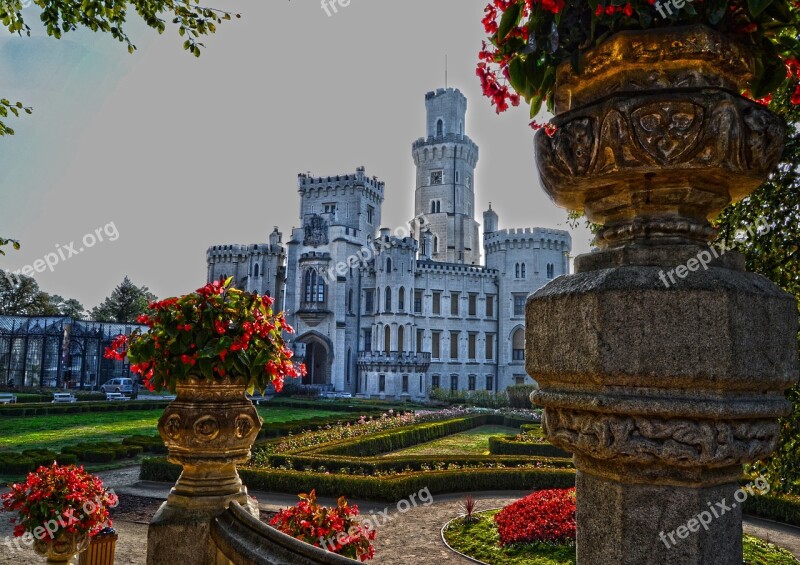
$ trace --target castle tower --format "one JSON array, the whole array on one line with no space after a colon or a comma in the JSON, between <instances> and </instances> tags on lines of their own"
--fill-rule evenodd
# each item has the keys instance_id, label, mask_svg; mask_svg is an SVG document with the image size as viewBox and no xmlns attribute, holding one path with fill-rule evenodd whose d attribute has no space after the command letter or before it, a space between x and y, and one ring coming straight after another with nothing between
<instances>
[{"instance_id":1,"label":"castle tower","mask_svg":"<svg viewBox=\"0 0 800 565\"><path fill-rule=\"evenodd\" d=\"M415 199L415 231L429 229L433 235L432 247L427 254L434 261L479 265L480 260L479 224L474 220L474 173L478 158L478 146L464 133L467 104L466 97L457 89L448 88L426 93L426 136L414 142L412 152L417 169ZM415 233L416 240L420 241L420 233Z\"/></svg>"}]
</instances>

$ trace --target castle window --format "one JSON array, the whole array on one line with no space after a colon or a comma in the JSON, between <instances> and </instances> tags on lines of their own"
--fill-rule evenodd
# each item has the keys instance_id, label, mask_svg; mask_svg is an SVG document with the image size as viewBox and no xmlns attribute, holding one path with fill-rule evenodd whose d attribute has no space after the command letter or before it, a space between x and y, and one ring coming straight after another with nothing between
<instances>
[{"instance_id":1,"label":"castle window","mask_svg":"<svg viewBox=\"0 0 800 565\"><path fill-rule=\"evenodd\" d=\"M458 359L459 351L459 345L458 341L460 332L450 332L450 357L452 361Z\"/></svg>"},{"instance_id":2,"label":"castle window","mask_svg":"<svg viewBox=\"0 0 800 565\"><path fill-rule=\"evenodd\" d=\"M494 380L492 375L487 375L486 378L485 388L488 392L493 390L493 380Z\"/></svg>"},{"instance_id":3,"label":"castle window","mask_svg":"<svg viewBox=\"0 0 800 565\"><path fill-rule=\"evenodd\" d=\"M525 279L526 277L526 265L527 264L523 263L521 265L521 278Z\"/></svg>"},{"instance_id":4,"label":"castle window","mask_svg":"<svg viewBox=\"0 0 800 565\"><path fill-rule=\"evenodd\" d=\"M380 394L385 392L386 384L386 376L384 375L379 375L379 390Z\"/></svg>"},{"instance_id":5,"label":"castle window","mask_svg":"<svg viewBox=\"0 0 800 565\"><path fill-rule=\"evenodd\" d=\"M468 338L468 359L475 360L477 356L476 354L477 346L477 333L469 333Z\"/></svg>"},{"instance_id":6,"label":"castle window","mask_svg":"<svg viewBox=\"0 0 800 565\"><path fill-rule=\"evenodd\" d=\"M414 313L422 313L422 307L423 291L421 290L415 289L414 294Z\"/></svg>"},{"instance_id":7,"label":"castle window","mask_svg":"<svg viewBox=\"0 0 800 565\"><path fill-rule=\"evenodd\" d=\"M439 185L443 184L443 172L444 171L440 170L430 172L430 185Z\"/></svg>"},{"instance_id":8,"label":"castle window","mask_svg":"<svg viewBox=\"0 0 800 565\"><path fill-rule=\"evenodd\" d=\"M335 214L336 210L336 204L334 203L323 204L323 212L326 214Z\"/></svg>"},{"instance_id":9,"label":"castle window","mask_svg":"<svg viewBox=\"0 0 800 565\"><path fill-rule=\"evenodd\" d=\"M304 281L304 297L306 303L325 303L325 298L326 288L324 278L313 269L308 269L305 274Z\"/></svg>"},{"instance_id":10,"label":"castle window","mask_svg":"<svg viewBox=\"0 0 800 565\"><path fill-rule=\"evenodd\" d=\"M458 171L456 171L455 174L455 181L456 183L460 182L460 175Z\"/></svg>"},{"instance_id":11,"label":"castle window","mask_svg":"<svg viewBox=\"0 0 800 565\"><path fill-rule=\"evenodd\" d=\"M416 332L416 352L419 353L423 352L423 346L424 330L418 329Z\"/></svg>"},{"instance_id":12,"label":"castle window","mask_svg":"<svg viewBox=\"0 0 800 565\"><path fill-rule=\"evenodd\" d=\"M346 381L349 385L351 381L351 376L352 354L352 350L348 349L347 353L346 364Z\"/></svg>"},{"instance_id":13,"label":"castle window","mask_svg":"<svg viewBox=\"0 0 800 565\"><path fill-rule=\"evenodd\" d=\"M476 376L472 375L471 374L468 378L468 387L470 391L475 391L476 389Z\"/></svg>"},{"instance_id":14,"label":"castle window","mask_svg":"<svg viewBox=\"0 0 800 565\"><path fill-rule=\"evenodd\" d=\"M364 329L364 352L372 352L372 329Z\"/></svg>"},{"instance_id":15,"label":"castle window","mask_svg":"<svg viewBox=\"0 0 800 565\"><path fill-rule=\"evenodd\" d=\"M451 391L457 391L458 389L458 382L459 378L458 375L451 375L451 385L450 387Z\"/></svg>"},{"instance_id":16,"label":"castle window","mask_svg":"<svg viewBox=\"0 0 800 565\"><path fill-rule=\"evenodd\" d=\"M434 291L432 294L432 313L435 315L441 315L441 291Z\"/></svg>"},{"instance_id":17,"label":"castle window","mask_svg":"<svg viewBox=\"0 0 800 565\"><path fill-rule=\"evenodd\" d=\"M490 318L494 317L494 295L486 295L486 318Z\"/></svg>"},{"instance_id":18,"label":"castle window","mask_svg":"<svg viewBox=\"0 0 800 565\"><path fill-rule=\"evenodd\" d=\"M367 221L370 225L374 223L374 207L368 205L367 210Z\"/></svg>"},{"instance_id":19,"label":"castle window","mask_svg":"<svg viewBox=\"0 0 800 565\"><path fill-rule=\"evenodd\" d=\"M391 328L387 325L384 330L384 352L391 352Z\"/></svg>"},{"instance_id":20,"label":"castle window","mask_svg":"<svg viewBox=\"0 0 800 565\"><path fill-rule=\"evenodd\" d=\"M260 276L260 265L258 264L256 264L254 268L254 277L257 278Z\"/></svg>"},{"instance_id":21,"label":"castle window","mask_svg":"<svg viewBox=\"0 0 800 565\"><path fill-rule=\"evenodd\" d=\"M451 316L459 316L459 307L460 293L456 292L451 292L450 297L451 295Z\"/></svg>"},{"instance_id":22,"label":"castle window","mask_svg":"<svg viewBox=\"0 0 800 565\"><path fill-rule=\"evenodd\" d=\"M402 378L402 393L408 393L409 391L409 376L407 375L403 375Z\"/></svg>"},{"instance_id":23,"label":"castle window","mask_svg":"<svg viewBox=\"0 0 800 565\"><path fill-rule=\"evenodd\" d=\"M441 211L441 200L431 200L430 211L432 213L440 213Z\"/></svg>"},{"instance_id":24,"label":"castle window","mask_svg":"<svg viewBox=\"0 0 800 565\"><path fill-rule=\"evenodd\" d=\"M347 296L347 310L348 314L352 314L353 290L349 288Z\"/></svg>"},{"instance_id":25,"label":"castle window","mask_svg":"<svg viewBox=\"0 0 800 565\"><path fill-rule=\"evenodd\" d=\"M554 277L554 265L552 264L547 264L546 270L548 279L553 279Z\"/></svg>"},{"instance_id":26,"label":"castle window","mask_svg":"<svg viewBox=\"0 0 800 565\"><path fill-rule=\"evenodd\" d=\"M437 137L439 137L443 136L443 120L439 119L437 122L437 134L436 132Z\"/></svg>"},{"instance_id":27,"label":"castle window","mask_svg":"<svg viewBox=\"0 0 800 565\"><path fill-rule=\"evenodd\" d=\"M524 361L525 357L525 334L523 328L518 328L514 333L512 337L512 361Z\"/></svg>"},{"instance_id":28,"label":"castle window","mask_svg":"<svg viewBox=\"0 0 800 565\"><path fill-rule=\"evenodd\" d=\"M431 336L431 342L432 348L431 355L433 359L440 359L441 332L437 331L432 331Z\"/></svg>"},{"instance_id":29,"label":"castle window","mask_svg":"<svg viewBox=\"0 0 800 565\"><path fill-rule=\"evenodd\" d=\"M495 335L492 333L487 333L485 343L485 356L486 360L494 360L494 341Z\"/></svg>"},{"instance_id":30,"label":"castle window","mask_svg":"<svg viewBox=\"0 0 800 565\"><path fill-rule=\"evenodd\" d=\"M434 390L440 388L440 376L438 375L433 375L431 378L431 389Z\"/></svg>"},{"instance_id":31,"label":"castle window","mask_svg":"<svg viewBox=\"0 0 800 565\"><path fill-rule=\"evenodd\" d=\"M438 254L439 250L439 243L438 236L434 235L433 240L433 254Z\"/></svg>"},{"instance_id":32,"label":"castle window","mask_svg":"<svg viewBox=\"0 0 800 565\"><path fill-rule=\"evenodd\" d=\"M389 273L392 271L392 262L391 258L387 258L386 263L386 272Z\"/></svg>"},{"instance_id":33,"label":"castle window","mask_svg":"<svg viewBox=\"0 0 800 565\"><path fill-rule=\"evenodd\" d=\"M365 289L365 314L372 314L374 311L374 289Z\"/></svg>"},{"instance_id":34,"label":"castle window","mask_svg":"<svg viewBox=\"0 0 800 565\"><path fill-rule=\"evenodd\" d=\"M514 316L524 316L525 312L526 295L522 294L515 294L513 297Z\"/></svg>"},{"instance_id":35,"label":"castle window","mask_svg":"<svg viewBox=\"0 0 800 565\"><path fill-rule=\"evenodd\" d=\"M468 300L468 316L477 316L477 293L470 293Z\"/></svg>"},{"instance_id":36,"label":"castle window","mask_svg":"<svg viewBox=\"0 0 800 565\"><path fill-rule=\"evenodd\" d=\"M405 295L405 291L404 287L400 287L399 291L398 292L398 311L403 312L404 310Z\"/></svg>"},{"instance_id":37,"label":"castle window","mask_svg":"<svg viewBox=\"0 0 800 565\"><path fill-rule=\"evenodd\" d=\"M391 287L387 286L385 290L384 307L384 312L391 312L392 308L392 298Z\"/></svg>"},{"instance_id":38,"label":"castle window","mask_svg":"<svg viewBox=\"0 0 800 565\"><path fill-rule=\"evenodd\" d=\"M404 326L400 325L397 331L397 351L401 352L405 351L404 336Z\"/></svg>"},{"instance_id":39,"label":"castle window","mask_svg":"<svg viewBox=\"0 0 800 565\"><path fill-rule=\"evenodd\" d=\"M515 265L515 278L519 279L520 277L520 265L521 264L517 263Z\"/></svg>"}]
</instances>

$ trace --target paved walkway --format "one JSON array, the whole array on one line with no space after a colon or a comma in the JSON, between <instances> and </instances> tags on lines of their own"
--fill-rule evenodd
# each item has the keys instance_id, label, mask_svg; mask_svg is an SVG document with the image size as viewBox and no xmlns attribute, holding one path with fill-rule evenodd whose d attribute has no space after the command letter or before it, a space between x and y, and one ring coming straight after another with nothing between
<instances>
[{"instance_id":1,"label":"paved walkway","mask_svg":"<svg viewBox=\"0 0 800 565\"><path fill-rule=\"evenodd\" d=\"M440 539L440 530L447 521L461 514L460 504L464 494L437 495L431 501L424 492L415 496L416 505L403 503L387 505L382 503L351 501L359 506L362 516L374 519L378 530L376 559L372 562L381 565L435 565L448 564L465 565L472 563L449 551ZM119 470L99 473L109 487L122 497L121 516L114 525L120 536L117 548L117 565L145 565L145 552L147 533L147 523L172 486L162 483L138 481L138 466ZM753 518L746 518L744 531L788 549L800 559L800 528ZM479 511L504 506L529 493L523 491L498 491L494 492L474 493ZM15 550L12 545L0 545L0 565L29 565L42 562L30 549ZM250 492L256 497L263 512L272 512L296 504L297 496L276 493ZM0 544L11 536L12 529L7 516L0 513ZM322 497L318 500L324 505L336 505L333 498Z\"/></svg>"}]
</instances>

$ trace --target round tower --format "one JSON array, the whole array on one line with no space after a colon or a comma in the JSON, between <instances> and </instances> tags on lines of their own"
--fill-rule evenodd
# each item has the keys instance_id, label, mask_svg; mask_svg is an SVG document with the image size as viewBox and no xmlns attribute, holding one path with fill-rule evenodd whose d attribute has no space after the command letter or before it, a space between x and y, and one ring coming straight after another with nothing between
<instances>
[{"instance_id":1,"label":"round tower","mask_svg":"<svg viewBox=\"0 0 800 565\"><path fill-rule=\"evenodd\" d=\"M474 174L478 159L478 146L465 134L467 99L458 89L449 88L427 93L425 97L426 113L426 137L418 139L413 145L412 153L417 169L415 199L415 216L424 218L424 225L430 229L433 235L433 243L430 255L433 260L476 265L480 263L479 227L474 218ZM419 240L420 234L414 236Z\"/></svg>"}]
</instances>

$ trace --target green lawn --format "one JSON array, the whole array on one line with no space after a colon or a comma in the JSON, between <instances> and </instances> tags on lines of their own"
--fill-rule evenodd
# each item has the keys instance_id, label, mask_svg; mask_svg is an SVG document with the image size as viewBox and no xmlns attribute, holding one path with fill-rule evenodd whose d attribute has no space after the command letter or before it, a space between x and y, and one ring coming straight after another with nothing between
<instances>
[{"instance_id":1,"label":"green lawn","mask_svg":"<svg viewBox=\"0 0 800 565\"><path fill-rule=\"evenodd\" d=\"M466 555L491 565L575 565L575 547L571 545L556 545L540 543L534 544L514 544L503 547L499 547L499 538L493 519L498 509L479 513L480 521L470 524L463 524L459 519L449 523L444 532L445 539L452 548ZM797 561L790 552L765 541L745 534L743 540L744 565L796 565Z\"/></svg>"},{"instance_id":2,"label":"green lawn","mask_svg":"<svg viewBox=\"0 0 800 565\"><path fill-rule=\"evenodd\" d=\"M157 422L161 414L161 410L104 412L27 417L0 417L0 451L20 451L24 449L45 448L57 450L66 445L82 442L97 441L117 441L125 437L140 434L155 435ZM346 418L349 414L333 411L278 407L272 408L258 407L266 427L271 423L287 422L317 417L338 416Z\"/></svg>"},{"instance_id":3,"label":"green lawn","mask_svg":"<svg viewBox=\"0 0 800 565\"><path fill-rule=\"evenodd\" d=\"M492 425L478 427L468 431L455 434L430 442L425 443L384 455L384 457L398 457L416 455L489 455L489 437L498 435L515 434L520 431L516 428Z\"/></svg>"}]
</instances>

